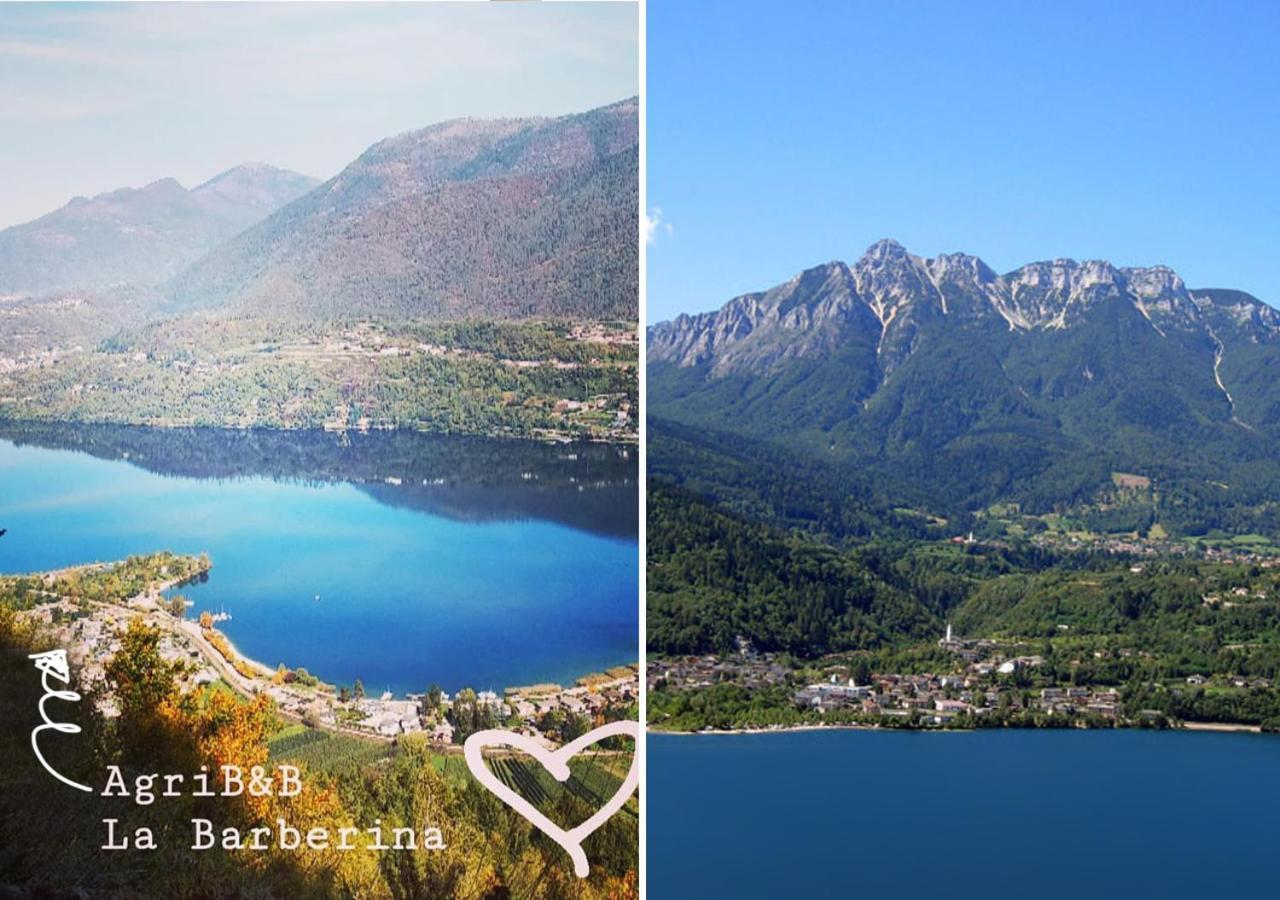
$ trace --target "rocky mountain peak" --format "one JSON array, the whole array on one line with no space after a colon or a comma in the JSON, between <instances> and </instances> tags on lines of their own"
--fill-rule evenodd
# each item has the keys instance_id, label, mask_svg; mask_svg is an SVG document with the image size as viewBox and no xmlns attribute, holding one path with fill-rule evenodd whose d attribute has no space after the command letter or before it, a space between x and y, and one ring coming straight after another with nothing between
<instances>
[{"instance_id":1,"label":"rocky mountain peak","mask_svg":"<svg viewBox=\"0 0 1280 900\"><path fill-rule=\"evenodd\" d=\"M1147 299L1167 295L1189 296L1184 282L1176 272L1167 266L1158 265L1151 267L1132 267L1121 270L1130 287L1140 298Z\"/></svg>"},{"instance_id":2,"label":"rocky mountain peak","mask_svg":"<svg viewBox=\"0 0 1280 900\"><path fill-rule=\"evenodd\" d=\"M1085 289L1099 285L1116 285L1121 277L1119 270L1109 262L1105 260L1085 260L1076 268L1076 289Z\"/></svg>"},{"instance_id":3,"label":"rocky mountain peak","mask_svg":"<svg viewBox=\"0 0 1280 900\"><path fill-rule=\"evenodd\" d=\"M154 195L163 194L180 195L186 193L186 189L173 177L166 177L156 180L139 189L140 193L152 194Z\"/></svg>"},{"instance_id":4,"label":"rocky mountain peak","mask_svg":"<svg viewBox=\"0 0 1280 900\"><path fill-rule=\"evenodd\" d=\"M909 256L904 246L894 239L886 238L877 241L868 247L861 259L868 261L877 262L892 259L905 259Z\"/></svg>"},{"instance_id":5,"label":"rocky mountain peak","mask_svg":"<svg viewBox=\"0 0 1280 900\"><path fill-rule=\"evenodd\" d=\"M945 280L968 281L983 283L994 281L997 277L995 272L978 257L962 253L953 253L949 254L941 254L926 262L926 266L935 280L940 282Z\"/></svg>"},{"instance_id":6,"label":"rocky mountain peak","mask_svg":"<svg viewBox=\"0 0 1280 900\"><path fill-rule=\"evenodd\" d=\"M685 365L710 363L712 374L777 365L793 357L845 345L856 336L873 348L876 367L886 376L912 354L926 333L935 328L989 327L993 322L1012 332L1073 328L1093 317L1096 308L1131 309L1142 316L1161 338L1177 331L1207 331L1220 321L1280 334L1280 313L1245 295L1219 291L1192 293L1174 270L1164 265L1119 268L1108 261L1059 258L1029 264L999 276L977 256L952 252L927 259L912 255L898 242L887 238L872 244L851 268L837 261L807 270L769 291L740 296L718 311L660 324L650 331L651 359Z\"/></svg>"}]
</instances>

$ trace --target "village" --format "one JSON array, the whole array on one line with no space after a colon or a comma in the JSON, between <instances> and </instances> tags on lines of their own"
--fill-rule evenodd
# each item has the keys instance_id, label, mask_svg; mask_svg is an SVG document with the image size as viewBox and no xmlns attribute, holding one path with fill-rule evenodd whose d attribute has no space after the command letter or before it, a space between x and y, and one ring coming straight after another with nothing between
<instances>
[{"instance_id":1,"label":"village","mask_svg":"<svg viewBox=\"0 0 1280 900\"><path fill-rule=\"evenodd\" d=\"M638 665L623 666L585 676L569 687L552 684L508 688L500 694L492 690L465 691L428 698L424 692L397 698L387 691L370 697L358 686L356 691L325 684L302 668L269 667L241 655L217 627L231 615L204 611L196 619L188 618L181 598L167 597L163 593L175 584L163 581L121 604L50 595L22 615L44 624L67 651L82 691L89 693L106 716L119 714L106 682L105 667L121 647L120 635L134 619L160 630L158 651L165 661L181 664L183 692L229 689L246 696L264 694L272 699L283 717L317 728L391 742L406 734L426 734L430 742L446 747L466 740L455 726L455 705L461 698L471 719L516 731L547 747L559 746L567 722L585 732L601 722L626 716L639 699Z\"/></svg>"},{"instance_id":2,"label":"village","mask_svg":"<svg viewBox=\"0 0 1280 900\"><path fill-rule=\"evenodd\" d=\"M823 680L795 687L795 675L773 653L757 653L747 640L739 638L736 653L724 657L709 655L649 661L648 682L650 690L698 690L725 682L752 689L791 685L791 700L798 711L833 716L833 720L920 727L941 727L991 715L1041 714L1071 718L1088 717L1115 723L1121 714L1121 698L1117 688L1073 685L1029 687L1030 677L1043 663L1042 656L1018 654L1016 648L986 639L960 639L953 636L950 626L937 644L956 658L956 671L942 674L870 673L860 683L840 665Z\"/></svg>"},{"instance_id":3,"label":"village","mask_svg":"<svg viewBox=\"0 0 1280 900\"><path fill-rule=\"evenodd\" d=\"M1122 724L1160 719L1161 713L1151 710L1124 711L1120 690L1116 686L1047 684L1033 676L1044 660L1040 655L1016 655L1017 647L986 639L963 639L954 636L950 624L937 645L955 656L959 667L953 674L873 674L863 686L833 674L826 681L807 685L794 692L793 699L797 707L823 713L849 712L871 721L908 717L923 727L957 724L982 724L973 719L1045 715L1077 723ZM1238 689L1269 689L1272 683L1268 678L1233 676L1223 684ZM1184 679L1189 689L1207 686L1212 679L1195 673ZM1140 655L1140 651L1125 647L1116 654L1121 657ZM1205 598L1206 603L1222 601L1215 596Z\"/></svg>"},{"instance_id":4,"label":"village","mask_svg":"<svg viewBox=\"0 0 1280 900\"><path fill-rule=\"evenodd\" d=\"M264 689L284 713L314 727L392 740L407 734L424 733L432 743L444 746L462 743L466 736L454 723L453 711L465 693L475 695L464 702L479 712L485 721L528 737L552 750L562 743L557 732L568 719L577 719L583 732L611 718L622 717L638 700L638 667L626 665L599 675L587 676L570 688L554 684L507 688L501 695L492 690L460 691L454 695L442 691L437 698L430 698L424 693L412 693L399 700L388 691L376 697L352 697L343 701L324 685L307 694L276 683Z\"/></svg>"},{"instance_id":5,"label":"village","mask_svg":"<svg viewBox=\"0 0 1280 900\"><path fill-rule=\"evenodd\" d=\"M647 684L649 692L660 689L691 690L706 688L719 683L730 682L750 689L789 684L791 677L791 671L780 662L775 654L756 652L748 640L738 637L737 642L737 653L722 656L715 654L668 658L657 658L649 661L647 668Z\"/></svg>"},{"instance_id":6,"label":"village","mask_svg":"<svg viewBox=\"0 0 1280 900\"><path fill-rule=\"evenodd\" d=\"M1153 559L1167 556L1200 558L1229 565L1256 565L1263 568L1274 568L1280 566L1280 557L1269 545L1257 547L1224 545L1175 539L1142 537L1129 534L1069 535L1047 532L1031 537L1031 543L1037 546L1058 551L1079 552L1100 552L1115 556L1129 556Z\"/></svg>"},{"instance_id":7,"label":"village","mask_svg":"<svg viewBox=\"0 0 1280 900\"><path fill-rule=\"evenodd\" d=\"M823 713L849 709L873 719L880 717L916 717L921 725L946 725L963 716L985 716L997 711L1038 711L1048 715L1071 717L1089 714L1114 722L1121 706L1117 689L1073 686L1041 688L1031 692L994 686L970 675L884 675L874 676L868 686L836 681L805 686L794 694L796 705Z\"/></svg>"},{"instance_id":8,"label":"village","mask_svg":"<svg viewBox=\"0 0 1280 900\"><path fill-rule=\"evenodd\" d=\"M1086 553L1102 553L1113 556L1153 559L1165 557L1191 557L1229 565L1254 565L1264 568L1280 568L1280 555L1269 543L1253 545L1245 544L1235 546L1228 544L1163 537L1142 536L1134 533L1103 534L1045 531L1030 536L1031 545L1056 552ZM972 531L944 538L946 543L976 550L1009 550L1012 545L1006 540L988 537L978 537Z\"/></svg>"}]
</instances>

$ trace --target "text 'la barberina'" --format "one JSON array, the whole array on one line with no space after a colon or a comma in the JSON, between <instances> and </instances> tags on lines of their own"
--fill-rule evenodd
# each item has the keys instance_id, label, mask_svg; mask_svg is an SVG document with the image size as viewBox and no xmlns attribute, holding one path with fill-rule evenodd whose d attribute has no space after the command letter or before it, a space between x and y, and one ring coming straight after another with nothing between
<instances>
[{"instance_id":1,"label":"text 'la barberina'","mask_svg":"<svg viewBox=\"0 0 1280 900\"><path fill-rule=\"evenodd\" d=\"M243 829L232 827L216 829L210 819L194 818L191 850L206 850L218 847L228 850L296 850L304 848L312 850L443 850L447 848L440 829L433 827L418 830L406 827L394 827L385 836L380 818L370 827L309 828L305 832L279 817L273 825ZM137 806L149 806L161 798L267 796L290 798L299 795L303 788L300 771L296 766L280 765L270 775L263 766L252 766L247 775L241 767L226 764L212 774L207 766L189 777L181 774L146 774L127 779L119 767L108 766L108 779L101 795L105 797L131 797ZM119 828L119 819L103 819L107 834L102 850L151 850L157 847L152 829L141 825L128 834Z\"/></svg>"}]
</instances>

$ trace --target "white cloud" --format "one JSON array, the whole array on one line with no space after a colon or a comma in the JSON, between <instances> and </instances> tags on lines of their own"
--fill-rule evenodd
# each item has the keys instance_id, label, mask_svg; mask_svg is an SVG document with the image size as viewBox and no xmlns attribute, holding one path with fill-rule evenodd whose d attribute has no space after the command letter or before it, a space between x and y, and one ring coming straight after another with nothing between
<instances>
[{"instance_id":1,"label":"white cloud","mask_svg":"<svg viewBox=\"0 0 1280 900\"><path fill-rule=\"evenodd\" d=\"M655 206L644 216L644 227L646 244L654 244L660 235L671 236L674 230L672 224L664 219L661 208Z\"/></svg>"}]
</instances>

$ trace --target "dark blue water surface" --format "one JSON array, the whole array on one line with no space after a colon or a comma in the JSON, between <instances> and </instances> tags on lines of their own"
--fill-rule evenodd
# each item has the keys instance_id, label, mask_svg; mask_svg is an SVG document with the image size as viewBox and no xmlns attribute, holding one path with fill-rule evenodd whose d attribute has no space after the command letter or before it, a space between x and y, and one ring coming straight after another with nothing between
<instances>
[{"instance_id":1,"label":"dark blue water surface","mask_svg":"<svg viewBox=\"0 0 1280 900\"><path fill-rule=\"evenodd\" d=\"M1273 898L1279 894L1280 736L1141 732L1003 731L940 734L834 731L753 735L648 737L648 896L658 898L984 898L1002 897L1067 898Z\"/></svg>"},{"instance_id":2,"label":"dark blue water surface","mask_svg":"<svg viewBox=\"0 0 1280 900\"><path fill-rule=\"evenodd\" d=\"M184 553L208 552L214 565L208 581L181 589L200 609L227 610L233 618L222 627L242 652L270 665L303 666L329 682L348 684L360 677L368 690L420 691L433 681L452 691L467 685L481 689L544 681L568 682L590 671L635 661L637 644L637 557L634 461L629 451L424 438L348 438L322 434L232 438L216 432L64 429L0 441L0 551L0 573L27 572L166 549Z\"/></svg>"}]
</instances>

